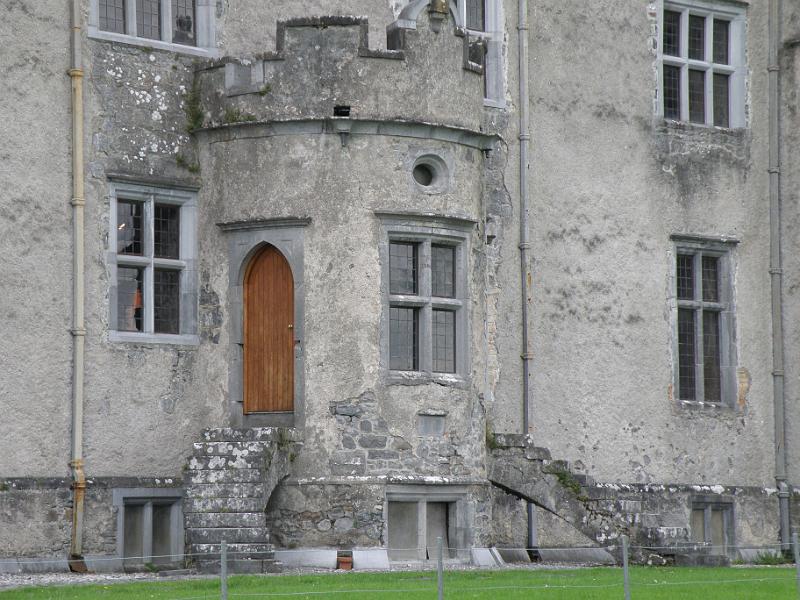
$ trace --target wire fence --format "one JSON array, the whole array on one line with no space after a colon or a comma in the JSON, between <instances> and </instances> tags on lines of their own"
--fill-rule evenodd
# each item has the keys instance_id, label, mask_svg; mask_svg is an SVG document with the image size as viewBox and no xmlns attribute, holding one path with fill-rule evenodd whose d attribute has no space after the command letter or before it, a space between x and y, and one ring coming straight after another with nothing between
<instances>
[{"instance_id":1,"label":"wire fence","mask_svg":"<svg viewBox=\"0 0 800 600\"><path fill-rule=\"evenodd\" d=\"M228 600L238 598L342 598L394 598L404 595L410 598L560 598L608 598L631 599L672 598L672 594L688 594L679 597L708 598L706 589L728 590L728 597L764 598L800 598L800 547L795 533L791 546L794 570L784 554L786 548L780 544L719 547L712 544L687 542L664 546L631 545L625 536L607 546L536 547L537 552L572 550L603 551L622 566L589 572L579 569L547 570L548 564L539 569L500 570L468 571L466 564L475 548L451 548L439 537L434 547L387 550L405 556L403 568L396 562L385 564L389 572L372 579L321 576L315 583L300 580L294 587L277 579L259 579L257 585L242 579L230 579L233 573L255 572L242 567L256 567L272 561L272 552L233 549L224 541L209 546L219 551L211 552L125 557L98 557L89 560L96 565L111 561L118 565L154 567L205 564L213 574L202 591L188 587L182 591L196 594L179 595L178 588L164 586L161 595L149 596L161 600ZM766 564L786 562L783 569L684 570L680 568L644 569L631 567L631 561L641 562L648 554L714 556L724 550L749 551ZM282 556L305 555L316 552L335 559L335 567L343 566L341 560L349 558L348 566L363 567L352 563L353 553L333 550L288 549L279 551ZM64 559L21 559L13 559L21 567L35 565L39 570L54 564L64 564ZM531 548L499 548L492 552L527 554ZM0 568L9 561L0 558ZM459 575L457 571L466 571L467 577ZM76 593L75 600L84 597Z\"/></svg>"}]
</instances>

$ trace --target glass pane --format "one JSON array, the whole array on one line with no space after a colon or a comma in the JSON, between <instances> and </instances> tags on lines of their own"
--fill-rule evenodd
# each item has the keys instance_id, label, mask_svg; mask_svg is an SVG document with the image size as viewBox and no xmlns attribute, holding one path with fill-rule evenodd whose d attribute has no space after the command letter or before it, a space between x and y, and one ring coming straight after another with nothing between
<instances>
[{"instance_id":1,"label":"glass pane","mask_svg":"<svg viewBox=\"0 0 800 600\"><path fill-rule=\"evenodd\" d=\"M485 31L484 6L484 0L466 0L466 18L467 28L476 31Z\"/></svg>"},{"instance_id":2,"label":"glass pane","mask_svg":"<svg viewBox=\"0 0 800 600\"><path fill-rule=\"evenodd\" d=\"M713 553L716 554L723 554L726 552L725 543L725 518L724 510L716 509L711 509L711 521L710 525L711 531L711 542L714 548Z\"/></svg>"},{"instance_id":3,"label":"glass pane","mask_svg":"<svg viewBox=\"0 0 800 600\"><path fill-rule=\"evenodd\" d=\"M120 254L137 255L143 255L143 203L133 201L121 200L117 202L117 251Z\"/></svg>"},{"instance_id":4,"label":"glass pane","mask_svg":"<svg viewBox=\"0 0 800 600\"><path fill-rule=\"evenodd\" d=\"M395 294L417 294L417 245L413 243L404 243L394 242L390 244L390 293Z\"/></svg>"},{"instance_id":5,"label":"glass pane","mask_svg":"<svg viewBox=\"0 0 800 600\"><path fill-rule=\"evenodd\" d=\"M179 259L180 225L180 208L172 205L155 204L154 209L154 256L160 258L168 258Z\"/></svg>"},{"instance_id":6,"label":"glass pane","mask_svg":"<svg viewBox=\"0 0 800 600\"><path fill-rule=\"evenodd\" d=\"M196 45L196 27L195 0L172 0L172 8L173 32L172 41L177 44Z\"/></svg>"},{"instance_id":7,"label":"glass pane","mask_svg":"<svg viewBox=\"0 0 800 600\"><path fill-rule=\"evenodd\" d=\"M121 331L143 331L143 279L144 269L135 267L126 267L118 266L117 271L117 329Z\"/></svg>"},{"instance_id":8,"label":"glass pane","mask_svg":"<svg viewBox=\"0 0 800 600\"><path fill-rule=\"evenodd\" d=\"M708 256L702 256L702 285L703 289L702 293L704 301L715 302L719 302L719 294L718 269L719 261L718 257Z\"/></svg>"},{"instance_id":9,"label":"glass pane","mask_svg":"<svg viewBox=\"0 0 800 600\"><path fill-rule=\"evenodd\" d=\"M154 292L154 333L160 333L179 334L180 278L181 272L173 270L155 269L153 274Z\"/></svg>"},{"instance_id":10,"label":"glass pane","mask_svg":"<svg viewBox=\"0 0 800 600\"><path fill-rule=\"evenodd\" d=\"M682 400L695 400L695 311L690 309L678 309L678 343L679 383L678 398Z\"/></svg>"},{"instance_id":11,"label":"glass pane","mask_svg":"<svg viewBox=\"0 0 800 600\"><path fill-rule=\"evenodd\" d=\"M689 20L688 55L689 59L701 60L705 60L705 17L690 15Z\"/></svg>"},{"instance_id":12,"label":"glass pane","mask_svg":"<svg viewBox=\"0 0 800 600\"><path fill-rule=\"evenodd\" d=\"M721 398L720 365L719 322L720 316L719 312L703 311L703 359L704 399L708 402L719 402Z\"/></svg>"},{"instance_id":13,"label":"glass pane","mask_svg":"<svg viewBox=\"0 0 800 600\"><path fill-rule=\"evenodd\" d=\"M405 559L416 560L418 556L418 502L388 502L388 550L391 560L400 560Z\"/></svg>"},{"instance_id":14,"label":"glass pane","mask_svg":"<svg viewBox=\"0 0 800 600\"><path fill-rule=\"evenodd\" d=\"M726 74L714 73L713 78L713 93L714 125L720 127L729 127L729 115L730 111L729 106L729 75Z\"/></svg>"},{"instance_id":15,"label":"glass pane","mask_svg":"<svg viewBox=\"0 0 800 600\"><path fill-rule=\"evenodd\" d=\"M452 311L440 310L433 310L432 315L433 323L432 327L433 345L433 361L432 370L435 372L450 373L455 373L455 313Z\"/></svg>"},{"instance_id":16,"label":"glass pane","mask_svg":"<svg viewBox=\"0 0 800 600\"><path fill-rule=\"evenodd\" d=\"M397 370L417 370L418 342L418 310L414 308L390 307L390 369Z\"/></svg>"},{"instance_id":17,"label":"glass pane","mask_svg":"<svg viewBox=\"0 0 800 600\"><path fill-rule=\"evenodd\" d=\"M692 509L691 514L691 541L698 543L705 543L704 509L700 508L698 509Z\"/></svg>"},{"instance_id":18,"label":"glass pane","mask_svg":"<svg viewBox=\"0 0 800 600\"><path fill-rule=\"evenodd\" d=\"M161 39L161 23L160 4L161 0L136 0L136 4L137 36L152 39Z\"/></svg>"},{"instance_id":19,"label":"glass pane","mask_svg":"<svg viewBox=\"0 0 800 600\"><path fill-rule=\"evenodd\" d=\"M132 558L131 563L138 564L144 564L143 553L143 541L144 505L134 505L126 504L124 507L124 541L123 556Z\"/></svg>"},{"instance_id":20,"label":"glass pane","mask_svg":"<svg viewBox=\"0 0 800 600\"><path fill-rule=\"evenodd\" d=\"M664 10L664 15L663 50L663 54L673 56L679 56L680 50L680 13L673 11Z\"/></svg>"},{"instance_id":21,"label":"glass pane","mask_svg":"<svg viewBox=\"0 0 800 600\"><path fill-rule=\"evenodd\" d=\"M729 38L730 22L723 20L715 19L713 25L713 62L720 64L729 64Z\"/></svg>"},{"instance_id":22,"label":"glass pane","mask_svg":"<svg viewBox=\"0 0 800 600\"><path fill-rule=\"evenodd\" d=\"M689 69L689 115L690 121L696 123L705 123L705 71Z\"/></svg>"},{"instance_id":23,"label":"glass pane","mask_svg":"<svg viewBox=\"0 0 800 600\"><path fill-rule=\"evenodd\" d=\"M455 292L454 274L455 268L455 248L447 246L432 246L432 295L440 297L455 297Z\"/></svg>"},{"instance_id":24,"label":"glass pane","mask_svg":"<svg viewBox=\"0 0 800 600\"><path fill-rule=\"evenodd\" d=\"M694 300L694 270L693 272L694 259L694 255L679 254L677 257L677 293L678 299L689 300Z\"/></svg>"},{"instance_id":25,"label":"glass pane","mask_svg":"<svg viewBox=\"0 0 800 600\"><path fill-rule=\"evenodd\" d=\"M152 562L155 564L163 564L175 561L169 556L172 552L171 512L172 505L154 504L152 508Z\"/></svg>"},{"instance_id":26,"label":"glass pane","mask_svg":"<svg viewBox=\"0 0 800 600\"><path fill-rule=\"evenodd\" d=\"M681 103L680 68L675 66L663 65L664 93L664 116L668 119L681 120Z\"/></svg>"},{"instance_id":27,"label":"glass pane","mask_svg":"<svg viewBox=\"0 0 800 600\"><path fill-rule=\"evenodd\" d=\"M125 34L125 13L124 0L99 0L99 29L119 33Z\"/></svg>"}]
</instances>

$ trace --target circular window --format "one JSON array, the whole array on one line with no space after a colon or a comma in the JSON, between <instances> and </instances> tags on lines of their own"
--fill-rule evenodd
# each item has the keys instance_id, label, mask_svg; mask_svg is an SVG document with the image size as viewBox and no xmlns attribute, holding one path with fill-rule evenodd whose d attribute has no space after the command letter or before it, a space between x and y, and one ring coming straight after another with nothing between
<instances>
[{"instance_id":1,"label":"circular window","mask_svg":"<svg viewBox=\"0 0 800 600\"><path fill-rule=\"evenodd\" d=\"M441 193L445 191L448 186L448 167L444 160L439 156L432 154L425 154L416 159L411 170L411 174L414 182L424 193Z\"/></svg>"},{"instance_id":2,"label":"circular window","mask_svg":"<svg viewBox=\"0 0 800 600\"><path fill-rule=\"evenodd\" d=\"M435 176L434 171L429 164L417 164L413 170L413 176L415 181L422 186L429 187L433 182Z\"/></svg>"}]
</instances>

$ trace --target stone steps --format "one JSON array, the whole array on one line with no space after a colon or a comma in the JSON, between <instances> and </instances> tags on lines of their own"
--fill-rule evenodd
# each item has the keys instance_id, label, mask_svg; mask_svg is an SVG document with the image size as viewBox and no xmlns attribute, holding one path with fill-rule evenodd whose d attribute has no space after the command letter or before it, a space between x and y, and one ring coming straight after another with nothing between
<instances>
[{"instance_id":1,"label":"stone steps","mask_svg":"<svg viewBox=\"0 0 800 600\"><path fill-rule=\"evenodd\" d=\"M185 476L184 520L187 549L200 571L215 572L219 570L221 542L226 542L229 555L228 559L230 571L248 573L273 572L281 566L274 560L274 551L266 524L265 508L274 488L288 473L289 455L297 451L298 444L295 431L278 428L260 428L244 429L220 428L203 431L203 442L194 443Z\"/></svg>"}]
</instances>

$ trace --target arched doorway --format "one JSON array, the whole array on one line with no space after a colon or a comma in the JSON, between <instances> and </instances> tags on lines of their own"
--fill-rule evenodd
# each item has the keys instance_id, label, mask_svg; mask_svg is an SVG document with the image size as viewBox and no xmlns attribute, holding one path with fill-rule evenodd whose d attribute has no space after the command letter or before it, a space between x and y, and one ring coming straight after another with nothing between
<instances>
[{"instance_id":1,"label":"arched doorway","mask_svg":"<svg viewBox=\"0 0 800 600\"><path fill-rule=\"evenodd\" d=\"M259 413L292 412L294 408L294 286L292 272L288 261L274 246L266 245L252 257L245 273L243 295L244 304L243 327L244 391L244 414Z\"/></svg>"}]
</instances>

